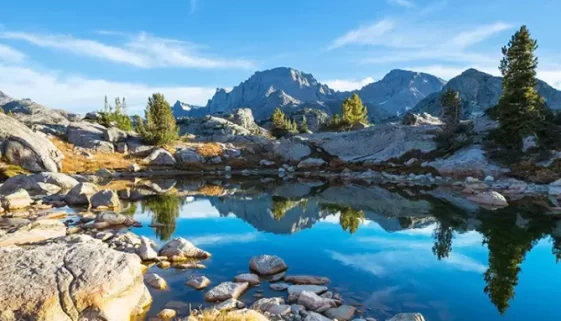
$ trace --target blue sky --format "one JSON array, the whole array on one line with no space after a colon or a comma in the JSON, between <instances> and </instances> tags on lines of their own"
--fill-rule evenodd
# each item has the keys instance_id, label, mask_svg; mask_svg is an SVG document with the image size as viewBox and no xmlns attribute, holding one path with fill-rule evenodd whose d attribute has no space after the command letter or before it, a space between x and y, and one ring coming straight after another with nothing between
<instances>
[{"instance_id":1,"label":"blue sky","mask_svg":"<svg viewBox=\"0 0 561 321\"><path fill-rule=\"evenodd\" d=\"M132 113L140 112L151 92L163 92L171 103L178 99L188 103L204 105L218 87L231 88L247 78L256 71L281 66L289 66L312 74L320 81L340 90L353 89L380 78L391 69L398 68L427 72L448 80L471 66L496 75L501 48L520 25L526 24L538 41L540 62L539 77L556 87L561 89L561 44L558 37L561 0L295 0L273 1L251 0L169 0L165 1L123 0L76 1L66 0L28 0L24 1L4 1L0 21L0 91L17 98L28 97L47 106L83 112L101 108L104 96L126 96Z\"/></svg>"}]
</instances>

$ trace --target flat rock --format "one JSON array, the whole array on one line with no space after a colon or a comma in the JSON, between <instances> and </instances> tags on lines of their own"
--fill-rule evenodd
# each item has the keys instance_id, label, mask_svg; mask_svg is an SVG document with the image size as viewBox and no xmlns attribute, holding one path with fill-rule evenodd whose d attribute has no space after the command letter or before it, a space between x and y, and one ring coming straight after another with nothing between
<instances>
[{"instance_id":1,"label":"flat rock","mask_svg":"<svg viewBox=\"0 0 561 321\"><path fill-rule=\"evenodd\" d=\"M150 296L143 282L140 260L136 255L128 254L109 249L105 244L86 235L63 237L49 242L20 247L0 247L0 271L10 277L0 278L0 292L2 296L0 303L0 320L33 320L42 321L65 320L78 320L87 316L89 320L103 320L128 321L134 313L139 313L150 301Z\"/></svg>"},{"instance_id":2,"label":"flat rock","mask_svg":"<svg viewBox=\"0 0 561 321\"><path fill-rule=\"evenodd\" d=\"M64 236L66 235L66 227L61 221L49 219L45 219L43 220L38 220L34 222L29 222L26 224L21 224L16 228L9 231L8 233L0 234L0 246L5 246L18 245L37 242Z\"/></svg>"},{"instance_id":3,"label":"flat rock","mask_svg":"<svg viewBox=\"0 0 561 321\"><path fill-rule=\"evenodd\" d=\"M20 189L14 192L0 197L0 206L7 210L12 210L26 208L30 206L33 202L28 192L24 189Z\"/></svg>"},{"instance_id":4,"label":"flat rock","mask_svg":"<svg viewBox=\"0 0 561 321\"><path fill-rule=\"evenodd\" d=\"M250 286L255 286L260 284L259 276L255 274L251 273L243 273L245 274L241 274L234 277L234 282L245 282L249 283Z\"/></svg>"},{"instance_id":5,"label":"flat rock","mask_svg":"<svg viewBox=\"0 0 561 321\"><path fill-rule=\"evenodd\" d=\"M304 158L311 154L311 149L306 145L287 139L283 138L278 141L273 143L272 148L273 153L279 157L284 161L299 161Z\"/></svg>"},{"instance_id":6,"label":"flat rock","mask_svg":"<svg viewBox=\"0 0 561 321\"><path fill-rule=\"evenodd\" d=\"M209 290L205 295L205 300L209 302L220 302L225 301L232 298L236 299L239 297L248 289L249 285L248 283L228 282L223 282Z\"/></svg>"},{"instance_id":7,"label":"flat rock","mask_svg":"<svg viewBox=\"0 0 561 321\"><path fill-rule=\"evenodd\" d=\"M179 260L188 258L205 259L209 258L211 255L210 253L196 247L190 242L183 238L179 237L172 240L165 244L159 251L159 255L168 257L171 261L179 259Z\"/></svg>"},{"instance_id":8,"label":"flat rock","mask_svg":"<svg viewBox=\"0 0 561 321\"><path fill-rule=\"evenodd\" d=\"M185 284L195 289L200 290L205 288L212 283L211 282L207 277L200 275L194 275L190 277L190 278Z\"/></svg>"},{"instance_id":9,"label":"flat rock","mask_svg":"<svg viewBox=\"0 0 561 321\"><path fill-rule=\"evenodd\" d=\"M105 136L106 128L100 124L83 121L80 122L74 122L69 124L66 130L66 135L69 142L78 147L97 152L106 153L114 153L114 143L105 140Z\"/></svg>"},{"instance_id":10,"label":"flat rock","mask_svg":"<svg viewBox=\"0 0 561 321\"><path fill-rule=\"evenodd\" d=\"M303 291L312 292L319 295L320 294L325 292L329 289L325 286L315 285L292 285L288 287L288 294L291 295L300 295Z\"/></svg>"},{"instance_id":11,"label":"flat rock","mask_svg":"<svg viewBox=\"0 0 561 321\"><path fill-rule=\"evenodd\" d=\"M282 304L278 305L274 305L268 309L267 313L268 312L273 315L278 315L283 316L288 314L291 313L291 309L290 305Z\"/></svg>"},{"instance_id":12,"label":"flat rock","mask_svg":"<svg viewBox=\"0 0 561 321\"><path fill-rule=\"evenodd\" d=\"M388 321L425 321L424 317L419 313L400 313L387 320Z\"/></svg>"},{"instance_id":13,"label":"flat rock","mask_svg":"<svg viewBox=\"0 0 561 321\"><path fill-rule=\"evenodd\" d=\"M109 211L105 211L98 214L95 219L95 222L99 223L104 222L108 224L109 226L122 225L128 225L126 226L133 225L135 222L131 216L126 215L113 212Z\"/></svg>"},{"instance_id":14,"label":"flat rock","mask_svg":"<svg viewBox=\"0 0 561 321\"><path fill-rule=\"evenodd\" d=\"M348 305L342 305L342 306L335 308L331 308L327 310L324 314L328 317L332 319L336 319L340 321L347 321L352 319L355 313L356 309L355 307Z\"/></svg>"},{"instance_id":15,"label":"flat rock","mask_svg":"<svg viewBox=\"0 0 561 321\"><path fill-rule=\"evenodd\" d=\"M242 302L232 298L218 304L214 306L214 310L215 309L219 311L227 311L241 309L245 308L245 303Z\"/></svg>"},{"instance_id":16,"label":"flat rock","mask_svg":"<svg viewBox=\"0 0 561 321\"><path fill-rule=\"evenodd\" d=\"M318 158L308 158L298 163L297 168L302 169L306 169L315 168L323 166L327 164L327 162L322 159Z\"/></svg>"},{"instance_id":17,"label":"flat rock","mask_svg":"<svg viewBox=\"0 0 561 321\"><path fill-rule=\"evenodd\" d=\"M307 275L289 275L285 276L284 281L289 283L296 284L320 285L325 285L329 283L330 281L328 278L324 277L315 276Z\"/></svg>"},{"instance_id":18,"label":"flat rock","mask_svg":"<svg viewBox=\"0 0 561 321\"><path fill-rule=\"evenodd\" d=\"M249 264L250 270L255 272L260 275L269 275L276 274L285 270L288 268L284 261L280 257L271 255L263 255L257 256L252 257Z\"/></svg>"},{"instance_id":19,"label":"flat rock","mask_svg":"<svg viewBox=\"0 0 561 321\"><path fill-rule=\"evenodd\" d=\"M308 311L307 314L306 319L305 317L304 321L332 321L332 320L318 313L310 311Z\"/></svg>"},{"instance_id":20,"label":"flat rock","mask_svg":"<svg viewBox=\"0 0 561 321\"><path fill-rule=\"evenodd\" d=\"M270 283L269 287L273 290L277 291L281 291L288 290L286 289L290 286L286 283L282 282L277 282L279 283Z\"/></svg>"}]
</instances>

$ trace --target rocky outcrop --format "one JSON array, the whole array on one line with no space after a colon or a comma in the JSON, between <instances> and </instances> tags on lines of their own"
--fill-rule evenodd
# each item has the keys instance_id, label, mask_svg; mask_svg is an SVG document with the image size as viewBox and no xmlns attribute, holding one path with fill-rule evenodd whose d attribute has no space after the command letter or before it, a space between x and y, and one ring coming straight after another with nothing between
<instances>
[{"instance_id":1,"label":"rocky outcrop","mask_svg":"<svg viewBox=\"0 0 561 321\"><path fill-rule=\"evenodd\" d=\"M202 156L193 149L189 148L181 148L183 149L178 149L175 154L175 158L178 164L181 165L198 165L203 164L205 160L203 156Z\"/></svg>"},{"instance_id":2,"label":"rocky outcrop","mask_svg":"<svg viewBox=\"0 0 561 321\"><path fill-rule=\"evenodd\" d=\"M386 124L368 128L360 131L356 131L340 133L321 133L309 135L302 135L301 139L335 157L347 162L383 162L393 158L398 158L410 151L417 150L424 153L430 152L436 149L436 145L434 141L434 131L437 126L408 126L393 124Z\"/></svg>"},{"instance_id":3,"label":"rocky outcrop","mask_svg":"<svg viewBox=\"0 0 561 321\"><path fill-rule=\"evenodd\" d=\"M100 320L128 321L132 315L140 312L152 300L143 282L140 260L136 255L119 252L110 249L100 241L87 236L70 236L49 242L22 247L0 247L0 272L7 277L0 278L0 291L4 300L0 300L0 319L8 321L25 320L35 320L39 321L64 320Z\"/></svg>"},{"instance_id":4,"label":"rocky outcrop","mask_svg":"<svg viewBox=\"0 0 561 321\"><path fill-rule=\"evenodd\" d=\"M114 144L104 139L107 134L107 129L103 126L99 124L82 121L83 122L73 122L68 125L66 133L68 141L75 146L91 150L96 152L109 153L114 152Z\"/></svg>"},{"instance_id":5,"label":"rocky outcrop","mask_svg":"<svg viewBox=\"0 0 561 321\"><path fill-rule=\"evenodd\" d=\"M64 156L51 141L44 137L35 133L23 124L11 117L0 113L0 155L9 163L20 166L32 172L38 172L42 171L57 172L61 171L61 162Z\"/></svg>"},{"instance_id":6,"label":"rocky outcrop","mask_svg":"<svg viewBox=\"0 0 561 321\"><path fill-rule=\"evenodd\" d=\"M330 117L328 113L322 110L310 108L304 108L293 112L287 116L299 126L301 126L305 123L308 129L312 132L317 132L329 121Z\"/></svg>"},{"instance_id":7,"label":"rocky outcrop","mask_svg":"<svg viewBox=\"0 0 561 321\"><path fill-rule=\"evenodd\" d=\"M29 99L13 100L9 101L2 105L1 98L0 99L0 106L4 111L6 113L10 113L19 121L29 126L34 124L57 125L67 125L72 121L77 121L81 120L82 116L75 114L69 113L63 110L51 109L34 102Z\"/></svg>"},{"instance_id":8,"label":"rocky outcrop","mask_svg":"<svg viewBox=\"0 0 561 321\"><path fill-rule=\"evenodd\" d=\"M8 232L0 236L0 246L7 246L27 244L64 236L66 235L66 228L64 224L58 220L48 219L44 219L18 226L16 228L6 231Z\"/></svg>"},{"instance_id":9,"label":"rocky outcrop","mask_svg":"<svg viewBox=\"0 0 561 321\"><path fill-rule=\"evenodd\" d=\"M312 151L307 145L291 139L283 138L279 140L271 143L272 151L276 156L280 158L284 161L299 161L306 157L310 155Z\"/></svg>"},{"instance_id":10,"label":"rocky outcrop","mask_svg":"<svg viewBox=\"0 0 561 321\"><path fill-rule=\"evenodd\" d=\"M483 115L484 111L489 108L497 105L502 92L502 78L493 76L479 71L475 69L468 69L458 76L451 79L441 91L430 95L418 103L412 111L418 113L426 112L437 117L440 114L441 106L439 98L443 92L450 88L459 92L462 103L462 118L466 119L473 118ZM556 90L542 81L538 81L537 90L545 100L547 105L553 109L561 109L561 91Z\"/></svg>"},{"instance_id":11,"label":"rocky outcrop","mask_svg":"<svg viewBox=\"0 0 561 321\"><path fill-rule=\"evenodd\" d=\"M482 145L472 145L455 152L450 157L443 159L439 159L426 163L426 165L435 168L442 176L465 177L469 176L480 177L484 177L488 175L495 176L499 176L508 171L508 170L491 163L487 158Z\"/></svg>"},{"instance_id":12,"label":"rocky outcrop","mask_svg":"<svg viewBox=\"0 0 561 321\"><path fill-rule=\"evenodd\" d=\"M128 134L124 131L118 128L114 127L111 127L104 131L104 140L108 141L112 143L124 142L128 139Z\"/></svg>"},{"instance_id":13,"label":"rocky outcrop","mask_svg":"<svg viewBox=\"0 0 561 321\"><path fill-rule=\"evenodd\" d=\"M20 175L12 177L5 181L0 187L0 194L7 194L12 193L19 189L25 189L30 195L45 194L49 194L45 188L45 184L53 185L59 187L59 189L65 191L72 188L78 184L78 181L67 175L60 173L55 173L46 172L32 175Z\"/></svg>"},{"instance_id":14,"label":"rocky outcrop","mask_svg":"<svg viewBox=\"0 0 561 321\"><path fill-rule=\"evenodd\" d=\"M430 125L441 125L442 121L438 118L434 117L427 113L416 114L412 113L406 113L402 119L402 124L405 125L411 126Z\"/></svg>"}]
</instances>

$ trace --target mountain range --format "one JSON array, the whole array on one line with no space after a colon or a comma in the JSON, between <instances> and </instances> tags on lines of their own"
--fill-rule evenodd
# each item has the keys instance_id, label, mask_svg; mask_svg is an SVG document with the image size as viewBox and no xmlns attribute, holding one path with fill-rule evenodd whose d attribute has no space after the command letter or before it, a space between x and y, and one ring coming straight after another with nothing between
<instances>
[{"instance_id":1,"label":"mountain range","mask_svg":"<svg viewBox=\"0 0 561 321\"><path fill-rule=\"evenodd\" d=\"M372 121L377 121L398 115L412 108L421 100L427 96L443 88L445 81L434 76L428 74L402 70L393 70L379 81L367 85L359 90L344 92L336 91L319 82L312 75L290 68L281 67L257 72L248 79L236 86L229 93L224 89L218 89L205 107L193 106L178 101L173 107L176 117L189 116L197 116L203 114L218 114L229 113L235 108L246 107L251 109L256 120L261 120L269 118L275 108L279 107L288 113L307 108L314 108L322 110L329 114L340 113L342 100L357 92L367 107Z\"/></svg>"}]
</instances>

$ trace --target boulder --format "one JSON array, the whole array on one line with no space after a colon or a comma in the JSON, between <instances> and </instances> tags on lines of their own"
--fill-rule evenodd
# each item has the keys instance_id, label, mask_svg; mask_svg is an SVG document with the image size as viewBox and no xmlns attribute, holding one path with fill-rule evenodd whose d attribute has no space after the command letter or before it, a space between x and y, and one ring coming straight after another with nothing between
<instances>
[{"instance_id":1,"label":"boulder","mask_svg":"<svg viewBox=\"0 0 561 321\"><path fill-rule=\"evenodd\" d=\"M245 274L241 274L234 277L233 281L236 282L245 282L249 283L250 286L255 286L260 284L260 281L258 275L251 273L243 273Z\"/></svg>"},{"instance_id":2,"label":"boulder","mask_svg":"<svg viewBox=\"0 0 561 321\"><path fill-rule=\"evenodd\" d=\"M129 137L129 138L126 143L129 154L136 157L145 157L151 153L151 151L156 147L149 145L145 145L139 137Z\"/></svg>"},{"instance_id":3,"label":"boulder","mask_svg":"<svg viewBox=\"0 0 561 321\"><path fill-rule=\"evenodd\" d=\"M69 190L79 184L77 180L68 175L62 173L42 172L44 173L39 173L32 176L33 180L37 182L40 182L52 184L58 186L63 190Z\"/></svg>"},{"instance_id":4,"label":"boulder","mask_svg":"<svg viewBox=\"0 0 561 321\"><path fill-rule=\"evenodd\" d=\"M0 94L0 106L4 111L5 114L10 113L14 118L30 127L36 124L47 125L66 126L71 121L81 120L82 116L57 109L52 109L39 104L27 98L17 100L13 99L3 104L1 99L2 94Z\"/></svg>"},{"instance_id":5,"label":"boulder","mask_svg":"<svg viewBox=\"0 0 561 321\"><path fill-rule=\"evenodd\" d=\"M142 280L142 272L140 260L136 255L128 254L109 249L105 244L88 236L83 235L61 238L48 242L38 243L24 247L0 247L0 271L11 277L0 279L0 292L2 296L0 303L0 320L35 320L40 321L63 320L101 320L128 321L132 315L139 313L150 303L151 298Z\"/></svg>"},{"instance_id":6,"label":"boulder","mask_svg":"<svg viewBox=\"0 0 561 321\"><path fill-rule=\"evenodd\" d=\"M285 282L296 284L320 285L325 285L329 283L330 281L328 278L324 277L315 276L307 275L288 275L284 277Z\"/></svg>"},{"instance_id":7,"label":"boulder","mask_svg":"<svg viewBox=\"0 0 561 321\"><path fill-rule=\"evenodd\" d=\"M165 320L169 320L173 319L176 315L176 311L175 310L166 308L160 311L157 316L162 319Z\"/></svg>"},{"instance_id":8,"label":"boulder","mask_svg":"<svg viewBox=\"0 0 561 321\"><path fill-rule=\"evenodd\" d=\"M338 306L335 300L331 299L324 298L320 296L313 292L307 291L303 291L298 294L298 298L297 303L305 307L310 310L315 311L323 307L334 308ZM290 291L289 294L290 296Z\"/></svg>"},{"instance_id":9,"label":"boulder","mask_svg":"<svg viewBox=\"0 0 561 321\"><path fill-rule=\"evenodd\" d=\"M167 288L167 282L161 277L157 274L153 273L146 274L145 281L145 282L153 288L155 289L162 290L166 288Z\"/></svg>"},{"instance_id":10,"label":"boulder","mask_svg":"<svg viewBox=\"0 0 561 321\"><path fill-rule=\"evenodd\" d=\"M0 246L5 246L18 245L37 242L66 235L66 228L64 224L57 220L46 219L42 220L38 220L34 222L29 222L26 224L20 225L16 228L9 231L8 233L0 234Z\"/></svg>"},{"instance_id":11,"label":"boulder","mask_svg":"<svg viewBox=\"0 0 561 321\"><path fill-rule=\"evenodd\" d=\"M4 114L0 114L0 154L8 163L20 166L25 169L34 172L46 171L51 172L58 172L61 170L63 154L50 140L36 133L15 119Z\"/></svg>"},{"instance_id":12,"label":"boulder","mask_svg":"<svg viewBox=\"0 0 561 321\"><path fill-rule=\"evenodd\" d=\"M107 226L112 226L125 225L130 226L135 224L135 223L134 219L130 216L122 214L109 211L105 211L100 213L96 216L95 221L97 223L107 223Z\"/></svg>"},{"instance_id":13,"label":"boulder","mask_svg":"<svg viewBox=\"0 0 561 321\"><path fill-rule=\"evenodd\" d=\"M255 122L253 115L252 110L248 108L237 108L239 109L234 109L232 112L232 117L231 121L235 124L240 126L250 131L252 131L256 130L258 126Z\"/></svg>"},{"instance_id":14,"label":"boulder","mask_svg":"<svg viewBox=\"0 0 561 321\"><path fill-rule=\"evenodd\" d=\"M128 153L128 144L127 146L126 142L119 142L115 144L115 146L116 152L125 154Z\"/></svg>"},{"instance_id":15,"label":"boulder","mask_svg":"<svg viewBox=\"0 0 561 321\"><path fill-rule=\"evenodd\" d=\"M90 201L91 197L99 191L97 185L90 183L80 183L70 190L65 197L66 204L75 205L90 205Z\"/></svg>"},{"instance_id":16,"label":"boulder","mask_svg":"<svg viewBox=\"0 0 561 321\"><path fill-rule=\"evenodd\" d=\"M105 153L114 153L114 143L105 140L105 134L107 130L105 127L99 124L82 121L83 122L73 122L68 125L66 133L68 141L74 145L91 151Z\"/></svg>"},{"instance_id":17,"label":"boulder","mask_svg":"<svg viewBox=\"0 0 561 321\"><path fill-rule=\"evenodd\" d=\"M117 193L111 190L103 190L98 192L91 196L90 203L93 208L102 207L102 206L110 208L115 208L120 206L120 202Z\"/></svg>"},{"instance_id":18,"label":"boulder","mask_svg":"<svg viewBox=\"0 0 561 321\"><path fill-rule=\"evenodd\" d=\"M157 260L158 258L158 254L151 245L145 242L143 242L136 250L136 254L144 261L148 261Z\"/></svg>"},{"instance_id":19,"label":"boulder","mask_svg":"<svg viewBox=\"0 0 561 321\"><path fill-rule=\"evenodd\" d=\"M159 166L172 166L176 164L176 161L173 155L166 150L162 148L160 148L153 150L150 154L150 155L143 159L143 162L150 165Z\"/></svg>"},{"instance_id":20,"label":"boulder","mask_svg":"<svg viewBox=\"0 0 561 321\"><path fill-rule=\"evenodd\" d=\"M356 309L355 307L347 305L342 305L342 306L335 308L331 308L327 310L324 314L329 318L334 319L336 319L340 321L348 321L352 319L355 313Z\"/></svg>"},{"instance_id":21,"label":"boulder","mask_svg":"<svg viewBox=\"0 0 561 321\"><path fill-rule=\"evenodd\" d=\"M501 207L508 206L508 203L505 197L499 193L495 191L485 191L487 192L482 192L469 197L468 199L476 203L483 205L494 207Z\"/></svg>"},{"instance_id":22,"label":"boulder","mask_svg":"<svg viewBox=\"0 0 561 321\"><path fill-rule=\"evenodd\" d=\"M128 136L126 132L116 127L111 127L104 131L104 140L108 141L115 144L120 142L124 142L126 141Z\"/></svg>"},{"instance_id":23,"label":"boulder","mask_svg":"<svg viewBox=\"0 0 561 321\"><path fill-rule=\"evenodd\" d=\"M318 295L327 291L329 289L325 286L315 285L292 285L288 287L288 294L291 295L299 295L304 291L313 293L318 294Z\"/></svg>"},{"instance_id":24,"label":"boulder","mask_svg":"<svg viewBox=\"0 0 561 321\"><path fill-rule=\"evenodd\" d=\"M211 282L207 277L200 275L192 275L188 281L185 284L195 289L200 290L206 288L209 284L210 286Z\"/></svg>"},{"instance_id":25,"label":"boulder","mask_svg":"<svg viewBox=\"0 0 561 321\"><path fill-rule=\"evenodd\" d=\"M187 165L200 164L204 163L205 159L198 153L194 150L190 148L183 148L178 150L177 150L175 154L175 158L178 164L183 165Z\"/></svg>"},{"instance_id":26,"label":"boulder","mask_svg":"<svg viewBox=\"0 0 561 321\"><path fill-rule=\"evenodd\" d=\"M425 321L424 317L419 313L400 313L387 320L388 321Z\"/></svg>"},{"instance_id":27,"label":"boulder","mask_svg":"<svg viewBox=\"0 0 561 321\"><path fill-rule=\"evenodd\" d=\"M277 282L279 283L270 283L269 287L273 290L276 291L282 291L286 290L289 286L287 283L281 282Z\"/></svg>"},{"instance_id":28,"label":"boulder","mask_svg":"<svg viewBox=\"0 0 561 321\"><path fill-rule=\"evenodd\" d=\"M249 265L250 270L255 272L260 275L272 275L284 271L288 268L284 261L280 257L271 255L262 255L260 256L255 256L251 258Z\"/></svg>"},{"instance_id":29,"label":"boulder","mask_svg":"<svg viewBox=\"0 0 561 321\"><path fill-rule=\"evenodd\" d=\"M24 189L20 189L10 194L2 196L0 196L0 206L7 210L12 210L26 208L30 206L33 202L28 192Z\"/></svg>"},{"instance_id":30,"label":"boulder","mask_svg":"<svg viewBox=\"0 0 561 321\"><path fill-rule=\"evenodd\" d=\"M316 168L323 166L327 164L327 162L320 158L308 158L298 163L297 168L301 169L305 169Z\"/></svg>"},{"instance_id":31,"label":"boulder","mask_svg":"<svg viewBox=\"0 0 561 321\"><path fill-rule=\"evenodd\" d=\"M220 302L225 301L232 298L236 299L239 297L248 289L249 285L248 283L227 282L223 282L218 285L210 290L205 294L205 300L211 302Z\"/></svg>"},{"instance_id":32,"label":"boulder","mask_svg":"<svg viewBox=\"0 0 561 321\"><path fill-rule=\"evenodd\" d=\"M165 244L159 251L159 255L168 257L171 261L191 258L198 259L208 259L211 255L210 253L196 247L190 242L183 238L179 237L172 240Z\"/></svg>"},{"instance_id":33,"label":"boulder","mask_svg":"<svg viewBox=\"0 0 561 321\"><path fill-rule=\"evenodd\" d=\"M299 142L294 141L290 139L283 138L272 143L272 150L275 155L280 158L284 161L299 161L304 158L311 154L311 149L306 145Z\"/></svg>"}]
</instances>

